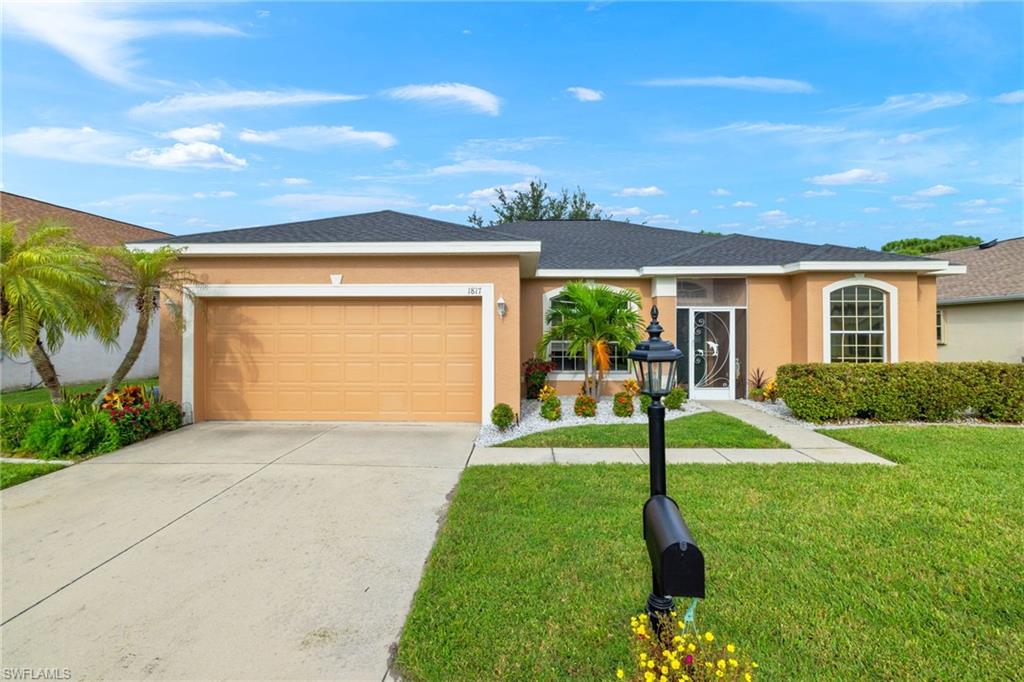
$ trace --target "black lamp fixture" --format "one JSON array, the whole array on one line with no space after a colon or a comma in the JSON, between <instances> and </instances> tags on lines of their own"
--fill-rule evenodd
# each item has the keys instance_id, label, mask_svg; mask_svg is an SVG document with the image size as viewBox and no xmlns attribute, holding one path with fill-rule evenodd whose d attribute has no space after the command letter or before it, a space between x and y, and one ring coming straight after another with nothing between
<instances>
[{"instance_id":1,"label":"black lamp fixture","mask_svg":"<svg viewBox=\"0 0 1024 682\"><path fill-rule=\"evenodd\" d=\"M644 535L652 568L652 588L645 607L653 626L659 631L670 622L669 615L674 607L673 597L703 598L705 593L704 559L674 500L666 495L665 408L660 399L670 392L676 383L677 365L685 355L670 342L660 338L664 330L658 321L658 308L652 306L652 319L647 328L648 339L638 344L629 354L641 391L652 398L648 411L650 496L643 509Z\"/></svg>"}]
</instances>

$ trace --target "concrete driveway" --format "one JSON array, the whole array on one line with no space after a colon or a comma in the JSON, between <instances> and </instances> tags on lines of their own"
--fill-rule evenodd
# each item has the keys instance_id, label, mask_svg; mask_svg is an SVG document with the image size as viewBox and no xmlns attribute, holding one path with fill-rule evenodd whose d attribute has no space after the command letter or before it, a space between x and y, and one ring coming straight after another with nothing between
<instances>
[{"instance_id":1,"label":"concrete driveway","mask_svg":"<svg viewBox=\"0 0 1024 682\"><path fill-rule=\"evenodd\" d=\"M9 489L2 495L2 668L68 669L73 679L332 679L380 681L386 674L389 649L398 636L436 532L439 514L470 454L477 426L459 425L206 423L186 428Z\"/></svg>"}]
</instances>

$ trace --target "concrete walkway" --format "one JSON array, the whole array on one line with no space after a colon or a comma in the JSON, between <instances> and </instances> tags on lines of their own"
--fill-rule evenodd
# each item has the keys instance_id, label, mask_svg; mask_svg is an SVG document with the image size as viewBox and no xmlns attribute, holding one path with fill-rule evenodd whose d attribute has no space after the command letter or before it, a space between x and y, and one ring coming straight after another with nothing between
<instances>
[{"instance_id":1,"label":"concrete walkway","mask_svg":"<svg viewBox=\"0 0 1024 682\"><path fill-rule=\"evenodd\" d=\"M752 463L763 464L796 463L862 464L895 465L891 461L832 438L791 423L743 404L730 401L702 403L705 407L739 419L787 443L792 447L781 449L710 448L667 448L666 461L671 464L715 464ZM647 464L647 448L525 448L475 447L467 465L510 464L542 464L546 463L569 464L617 463Z\"/></svg>"}]
</instances>

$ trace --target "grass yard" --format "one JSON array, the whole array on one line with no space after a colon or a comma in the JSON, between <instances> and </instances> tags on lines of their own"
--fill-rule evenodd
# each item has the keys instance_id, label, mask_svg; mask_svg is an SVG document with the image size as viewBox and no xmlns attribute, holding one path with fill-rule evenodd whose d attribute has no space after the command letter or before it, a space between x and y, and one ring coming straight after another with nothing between
<instances>
[{"instance_id":1,"label":"grass yard","mask_svg":"<svg viewBox=\"0 0 1024 682\"><path fill-rule=\"evenodd\" d=\"M28 464L6 463L0 462L0 490L5 489L18 484L49 473L65 468L64 466L56 464Z\"/></svg>"},{"instance_id":2,"label":"grass yard","mask_svg":"<svg viewBox=\"0 0 1024 682\"><path fill-rule=\"evenodd\" d=\"M1024 539L1024 430L977 427L879 427L828 431L832 435L898 462L901 466L799 464L783 465L682 465L670 467L668 484L705 553L709 596L698 608L698 624L735 643L759 661L762 680L1019 679L1024 669L1024 581L1020 580ZM405 625L397 656L398 668L412 680L522 680L613 679L616 666L628 664L628 618L642 609L649 585L649 568L640 528L640 508L647 494L647 472L642 465L475 466L464 471Z\"/></svg>"},{"instance_id":3,"label":"grass yard","mask_svg":"<svg viewBox=\"0 0 1024 682\"><path fill-rule=\"evenodd\" d=\"M50 403L50 397L46 388L35 388L15 391L4 391L0 396L3 402L10 405L44 405ZM92 382L92 383L68 385L65 388L74 393L90 392L102 387L105 382ZM154 386L158 384L158 377L124 381L124 385L133 385Z\"/></svg>"},{"instance_id":4,"label":"grass yard","mask_svg":"<svg viewBox=\"0 0 1024 682\"><path fill-rule=\"evenodd\" d=\"M738 419L716 412L704 412L666 421L666 446L677 448L718 447L728 448L787 448L786 443ZM500 444L501 447L647 447L648 425L644 424L601 424L565 427L530 434Z\"/></svg>"}]
</instances>

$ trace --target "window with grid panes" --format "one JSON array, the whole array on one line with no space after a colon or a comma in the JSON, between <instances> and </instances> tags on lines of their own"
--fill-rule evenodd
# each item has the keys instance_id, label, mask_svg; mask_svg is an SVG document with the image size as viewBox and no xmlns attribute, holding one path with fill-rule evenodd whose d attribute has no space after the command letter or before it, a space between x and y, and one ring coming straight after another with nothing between
<instances>
[{"instance_id":1,"label":"window with grid panes","mask_svg":"<svg viewBox=\"0 0 1024 682\"><path fill-rule=\"evenodd\" d=\"M875 287L854 285L831 292L829 316L830 330L830 357L832 362L884 362L886 357L886 308L885 293Z\"/></svg>"}]
</instances>

